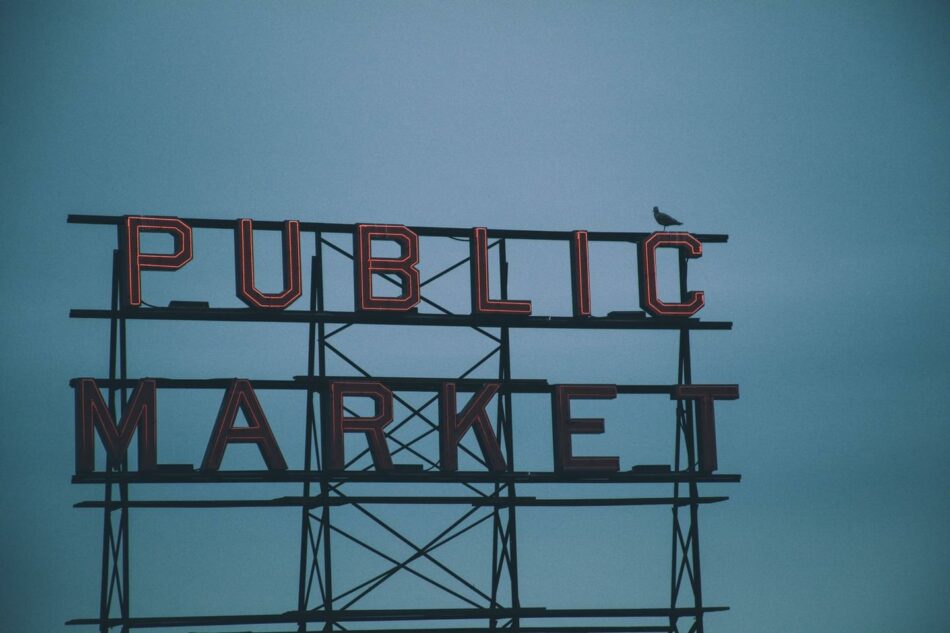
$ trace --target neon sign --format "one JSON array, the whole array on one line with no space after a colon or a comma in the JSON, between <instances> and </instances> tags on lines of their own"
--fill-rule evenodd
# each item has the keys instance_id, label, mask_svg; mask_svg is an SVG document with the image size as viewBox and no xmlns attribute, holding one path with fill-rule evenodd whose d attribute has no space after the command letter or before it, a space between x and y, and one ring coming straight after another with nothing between
<instances>
[{"instance_id":1,"label":"neon sign","mask_svg":"<svg viewBox=\"0 0 950 633\"><path fill-rule=\"evenodd\" d=\"M407 312L415 308L420 301L420 276L417 267L420 260L419 235L404 225L357 224L353 232L355 310L362 312L386 311ZM192 258L192 231L190 226L178 218L129 216L126 220L124 259L127 280L126 307L141 306L141 270L173 271L183 268ZM251 308L283 310L291 306L301 295L300 222L292 220L285 222L282 230L284 287L281 293L267 294L256 289L254 275L253 221L241 218L235 228L235 261L237 296ZM696 236L682 232L656 232L638 242L640 307L653 316L689 317L701 310L705 303L703 291L690 291L685 299L678 303L663 302L658 298L656 252L660 248L675 248L690 258L702 257L702 243ZM531 301L489 298L488 229L476 226L470 233L471 313L477 314L532 315ZM571 234L571 289L575 317L591 316L589 232L580 230ZM168 233L175 239L175 251L170 254L145 253L141 252L139 234L144 231ZM377 296L373 288L374 277L383 274L397 275L400 280L403 293L396 297ZM385 240L397 243L403 253L397 259L373 255L373 242Z\"/></svg>"},{"instance_id":2,"label":"neon sign","mask_svg":"<svg viewBox=\"0 0 950 633\"><path fill-rule=\"evenodd\" d=\"M387 224L357 224L352 227L354 314L377 312L407 314L415 311L421 296L419 234L408 226ZM159 467L156 449L158 423L156 382L148 378L135 382L133 394L119 421L108 411L95 378L73 379L76 404L76 473L88 473L94 470L94 437L97 433L111 461L123 460L134 434L138 434L138 472L150 472ZM350 378L327 381L321 391L329 403L321 420L326 438L326 470L345 470L344 445L349 435L363 435L375 469L383 473L395 469L385 427L393 421L393 389L380 380ZM178 217L126 216L122 223L123 310L142 310L142 270L176 271L187 265L193 256L192 226ZM442 379L431 386L438 392L439 469L443 472L457 472L459 442L470 431L476 438L487 472L504 472L508 467L486 409L499 397L504 384L490 381L464 388L473 394L458 411L458 383ZM267 471L286 471L287 465L250 381L236 378L228 384L199 469L216 472L230 443L256 444ZM255 284L254 222L246 218L234 222L236 296L253 311L284 311L302 296L301 223L292 219L281 224L283 287L278 293L263 293ZM571 413L572 400L617 398L617 385L550 385L553 473L608 473L620 470L618 457L576 455L571 438L578 434L603 434L606 421L601 418L574 418ZM676 248L683 260L702 257L702 239L686 232L654 232L636 240L640 307L654 319L671 319L670 325L692 317L706 305L704 291L684 289L679 302L660 301L657 288L657 249ZM529 299L492 298L489 291L488 228L477 227L468 231L471 316L531 317L532 305ZM669 385L669 398L696 403L698 463L704 473L718 469L714 401L738 399L738 385ZM571 277L572 319L593 321L590 284L589 231L577 230L568 234ZM169 234L175 243L172 253L143 253L140 236L143 231ZM356 397L372 401L374 413L365 417L346 413L346 402ZM374 288L374 281L386 275L397 280L401 292L396 296L381 296ZM381 257L372 250L379 241L395 242L400 252L398 257ZM237 427L233 424L239 411L245 415L249 426Z\"/></svg>"},{"instance_id":3,"label":"neon sign","mask_svg":"<svg viewBox=\"0 0 950 633\"><path fill-rule=\"evenodd\" d=\"M156 469L157 403L155 381L147 379L138 382L126 413L118 423L107 410L94 378L82 378L73 380L76 400L76 419L77 473L93 471L93 437L95 429L113 460L123 457L136 430L139 438L139 472L147 472ZM347 434L364 434L376 471L392 471L394 465L384 429L393 421L393 392L384 384L374 380L340 380L327 383L331 404L327 439L330 470L342 470L344 466L344 441ZM225 393L201 465L203 471L217 471L228 444L240 442L257 444L267 470L286 470L287 466L249 380L235 379ZM457 470L457 446L469 429L474 433L488 469L493 472L505 472L506 465L486 410L501 385L487 381L469 400L461 412L457 412L457 384L445 381L439 388L439 443L440 470L451 473ZM577 456L573 453L571 436L575 434L603 434L605 421L599 418L581 419L571 417L570 402L581 399L614 399L617 395L616 385L554 385L552 392L552 432L555 472L616 472L620 469L618 457ZM738 385L678 385L673 388L670 398L699 401L698 418L700 469L712 473L718 466L716 446L714 401L738 399ZM359 397L370 398L376 411L370 416L350 416L345 413L345 400ZM235 427L234 422L239 408L249 421L249 427Z\"/></svg>"},{"instance_id":4,"label":"neon sign","mask_svg":"<svg viewBox=\"0 0 950 633\"><path fill-rule=\"evenodd\" d=\"M443 632L446 620L465 620L478 625L457 630L542 630L559 633L587 630L680 630L682 617L693 621L689 630L702 633L704 615L727 608L702 604L697 508L728 497L700 495L699 483L739 482L740 475L721 473L716 419L739 395L738 384L693 384L690 336L694 330L730 330L731 322L699 319L710 289L692 289L686 280L688 265L706 266L705 245L727 242L727 235L662 232L653 233L416 227L395 224L233 220L133 215L125 216L70 216L69 222L115 227L110 308L73 309L71 317L109 320L108 376L71 379L75 408L75 483L104 484L104 499L76 505L104 509L99 616L69 622L111 628L295 625L296 630L380 631L381 622L414 623L411 630ZM129 515L132 508L256 508L299 506L301 530L296 610L261 614L133 617L129 599ZM670 600L649 608L536 608L520 603L516 511L520 507L664 506L672 507ZM295 343L307 352L303 375L263 378L130 376L127 332L136 320L297 324L307 334ZM550 383L544 378L513 378L511 338L521 329L662 330L678 335L676 371L666 384ZM375 376L347 356L335 336L354 325L463 328L473 330L493 348L460 376ZM221 231L234 243L233 258L219 272L238 300L221 307L194 301L172 301L164 308L145 301L155 280L141 272L162 272L166 280L204 254L193 232ZM618 400L632 397L636 404L658 395L673 418L674 452L668 464L631 463L628 448L641 451L635 441L610 441L622 434ZM146 499L132 494L132 485L229 482L300 483L301 495L264 499ZM384 581L402 570L465 602L461 608L350 608ZM483 591L434 557L431 551L491 519L491 583ZM561 279L543 279L544 270L516 270L533 275L531 286L509 297L507 244L524 240L555 241L570 272ZM425 544L417 544L368 505L396 508L461 505L465 512ZM337 534L385 559L394 567L344 590L332 583ZM548 483L589 490L595 484L669 484L672 496L544 495ZM175 425L174 392L181 389L210 391L218 410L190 420L185 432ZM402 561L347 531L349 519L365 517L414 552ZM266 393L277 389L306 395L301 441L291 443L279 409ZM605 311L608 301L592 283L606 274L639 290L639 310ZM470 302L452 311L433 300L428 284L456 270ZM428 270L430 241L443 238L466 242L465 257L434 274ZM626 279L590 256L604 242L624 245L637 270ZM544 296L531 292L542 284L563 287L563 314L541 314ZM280 232L279 261L267 262L253 244L258 231ZM410 566L422 556L461 583L454 588ZM343 310L326 309L327 280L332 293L354 293ZM171 250L155 253L141 235L158 234L172 238ZM524 423L513 414L515 396L536 396ZM281 270L281 281L269 287L254 274L262 269ZM351 260L343 270L326 267L327 249ZM660 281L679 277L675 293L660 293ZM344 362L342 375L330 373L327 357ZM540 488L541 496L518 493L522 486ZM184 455L188 463L166 463L170 455ZM545 626L521 626L531 618L542 618ZM514 449L528 443L532 461ZM429 396L420 404L406 395L413 392ZM303 244L315 247L306 267ZM359 512L338 513L334 508L345 505ZM569 626L550 623L559 618L573 619ZM644 619L644 626L628 624L628 618Z\"/></svg>"}]
</instances>

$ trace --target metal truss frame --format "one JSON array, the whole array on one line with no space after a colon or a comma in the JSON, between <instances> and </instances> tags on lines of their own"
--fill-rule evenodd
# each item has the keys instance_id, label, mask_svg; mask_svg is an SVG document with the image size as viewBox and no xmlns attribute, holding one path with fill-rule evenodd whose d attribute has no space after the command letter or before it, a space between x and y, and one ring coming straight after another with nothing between
<instances>
[{"instance_id":1,"label":"metal truss frame","mask_svg":"<svg viewBox=\"0 0 950 633\"><path fill-rule=\"evenodd\" d=\"M255 388L305 390L307 396L303 471L129 472L127 462L108 462L104 471L74 476L74 482L103 484L104 501L86 501L75 506L104 510L99 617L70 620L67 624L94 625L103 633L113 630L287 623L297 632L354 630L393 633L407 629L350 628L365 623L415 622L415 630L430 633L476 633L499 630L562 633L704 632L704 615L728 608L703 606L698 521L698 506L723 501L728 497L701 497L699 482L739 482L739 475L700 473L696 457L693 401L677 400L674 466L671 472L644 471L597 475L522 472L515 469L512 422L512 393L549 393L552 387L543 380L517 380L511 376L510 328L546 327L679 330L678 384L691 384L690 330L731 329L731 323L679 318L640 318L626 314L581 319L558 317L478 317L458 315L425 296L420 300L439 314L365 315L325 311L323 264L327 249L352 260L353 255L325 237L329 233L352 233L352 225L300 223L315 239L308 311L271 312L250 310L153 308L132 310L120 306L121 254L114 251L110 310L72 310L71 317L110 319L109 378L97 381L108 390L108 404L115 420L124 408L133 382L127 375L127 320L138 318L231 321L263 320L308 323L307 373L292 380L251 380ZM130 614L129 515L132 508L288 507L300 507L298 590L295 610L276 614L144 617ZM669 608L567 609L522 606L519 593L517 515L518 506L633 506L668 505L673 510ZM493 343L492 349L454 379L461 389L482 383L469 376L497 356L497 380L502 386L497 397L495 432L507 463L506 473L474 472L440 473L438 462L414 447L439 427L425 410L438 400L435 395L416 406L399 395L399 391L437 392L440 379L374 377L330 339L359 323L469 326ZM423 462L422 468L399 469L384 476L358 464L370 450L364 449L339 472L324 471L326 443L318 421L328 415L328 398L320 397L319 415L313 402L337 376L328 376L327 361L331 355L346 364L359 378L373 378L393 386L395 400L410 413L385 429L394 454L406 451ZM134 483L217 482L227 481L301 482L301 496L272 499L150 501L131 501L128 487ZM467 605L462 609L360 609L353 606L399 573L410 575ZM671 497L541 498L519 494L518 484L555 483L672 483ZM490 521L492 538L490 587L480 587L437 557L438 549ZM369 508L376 505L446 505L463 507L457 518L424 543L413 539ZM333 543L342 538L388 563L386 569L343 591L334 586ZM345 484L384 481L453 483L467 494L451 496L385 495L372 496L347 494ZM411 551L409 556L396 557L334 522L334 508L350 507ZM548 231L491 231L490 250L496 251L501 298L508 299L507 238L567 240L571 233ZM156 379L157 385L187 388L221 388L226 380ZM618 385L618 393L672 393L673 385ZM461 229L413 228L419 235L465 239L468 233ZM634 242L648 235L636 233L590 233L591 240ZM121 217L70 216L70 223L121 225ZM233 228L234 221L188 219L194 228ZM423 287L469 263L467 256L421 282ZM424 423L425 430L405 440L395 435L413 421ZM537 619L583 621L587 624L536 626L522 622ZM687 258L680 256L680 292L687 292ZM424 561L452 580L437 578L413 564ZM280 230L280 222L257 222L255 229ZM726 242L726 235L701 235L702 242ZM461 444L458 448L483 465L481 456ZM474 626L448 627L446 621L461 621ZM381 276L397 286L398 279ZM630 623L650 618L650 624Z\"/></svg>"}]
</instances>

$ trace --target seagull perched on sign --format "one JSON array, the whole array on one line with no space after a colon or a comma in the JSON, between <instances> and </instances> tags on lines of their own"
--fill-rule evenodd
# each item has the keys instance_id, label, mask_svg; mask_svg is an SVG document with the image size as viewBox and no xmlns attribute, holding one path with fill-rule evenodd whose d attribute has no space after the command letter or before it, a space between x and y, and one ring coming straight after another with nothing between
<instances>
[{"instance_id":1,"label":"seagull perched on sign","mask_svg":"<svg viewBox=\"0 0 950 633\"><path fill-rule=\"evenodd\" d=\"M653 209L653 214L657 223L663 226L665 231L667 227L681 225L683 224L669 215L659 211L658 207L654 206Z\"/></svg>"}]
</instances>

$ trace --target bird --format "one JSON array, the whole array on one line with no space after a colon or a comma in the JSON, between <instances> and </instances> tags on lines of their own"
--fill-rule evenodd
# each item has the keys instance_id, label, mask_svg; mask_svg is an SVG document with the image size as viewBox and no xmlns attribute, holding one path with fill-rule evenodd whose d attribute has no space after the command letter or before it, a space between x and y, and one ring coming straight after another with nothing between
<instances>
[{"instance_id":1,"label":"bird","mask_svg":"<svg viewBox=\"0 0 950 633\"><path fill-rule=\"evenodd\" d=\"M663 226L665 231L667 227L682 225L682 223L669 215L660 211L655 205L653 208L653 214L657 223Z\"/></svg>"}]
</instances>

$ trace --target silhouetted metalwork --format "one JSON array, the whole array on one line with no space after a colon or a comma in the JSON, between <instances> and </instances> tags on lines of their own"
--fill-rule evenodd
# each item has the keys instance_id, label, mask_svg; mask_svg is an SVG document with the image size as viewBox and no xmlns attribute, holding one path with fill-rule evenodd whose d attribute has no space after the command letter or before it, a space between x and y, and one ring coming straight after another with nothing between
<instances>
[{"instance_id":1,"label":"silhouetted metalwork","mask_svg":"<svg viewBox=\"0 0 950 633\"><path fill-rule=\"evenodd\" d=\"M234 322L249 321L306 323L308 332L307 372L290 380L250 380L254 389L295 390L307 392L303 470L201 471L190 465L164 465L151 472L129 472L127 461L109 460L103 471L75 475L73 482L103 485L104 500L80 502L75 507L103 509L99 617L70 620L67 624L98 626L99 631L140 629L289 624L297 631L366 631L394 633L408 629L354 628L362 624L415 623L412 630L430 633L481 633L503 629L522 632L595 633L704 632L704 616L728 607L703 605L698 508L728 498L700 495L699 484L739 482L740 476L699 471L693 401L677 400L673 467L645 465L614 473L529 472L515 469L512 393L552 393L547 380L514 379L511 374L511 328L670 330L679 331L678 385L691 385L690 332L730 329L732 323L686 318L647 317L641 312L614 313L605 317L551 317L455 314L425 296L420 299L437 313L409 314L334 312L325 310L323 262L327 248L351 259L352 254L326 238L326 234L353 234L353 225L299 222L300 231L315 238L308 310L271 310L212 308L193 302L175 302L169 308L126 308L121 304L121 253L115 250L110 309L74 309L71 317L110 320L109 377L96 382L108 391L108 407L114 419L123 411L135 382L127 376L127 321L132 319ZM139 617L130 614L129 517L131 509L192 508L194 509L300 507L298 590L295 610L266 614ZM654 608L574 609L522 606L519 593L517 514L518 507L670 506L672 513L669 605ZM415 406L397 392L437 392L445 378L374 377L331 340L339 333L358 324L440 325L472 328L494 344L491 350L453 380L460 390L485 383L468 377L492 359L497 359L498 396L494 430L506 463L506 472L440 472L438 462L413 447L439 424L424 412L437 398ZM329 398L324 397L329 383L354 376L328 376L327 361L330 354L348 365L358 377L373 378L389 386L410 415L387 428L386 436L397 448L415 455L424 464L383 473L372 470L327 471L326 438L322 436ZM300 482L301 496L253 499L130 500L129 489L135 483ZM398 609L363 609L351 607L399 572L408 573L464 603L466 608ZM480 587L432 554L439 548L490 521L492 538L490 586ZM369 508L383 505L460 506L460 516L424 544L413 540ZM649 496L541 498L520 493L524 486L553 483L618 484L672 484L672 496ZM343 538L388 562L389 568L344 591L334 585L334 543ZM334 509L345 506L356 510L414 553L398 559L334 521ZM575 232L491 230L489 247L496 255L502 302L508 299L507 239L573 240ZM463 495L347 494L349 484L435 482L454 485ZM231 380L155 378L156 386L180 389L223 389ZM673 395L674 385L617 385L617 393ZM588 240L636 243L650 234L584 232ZM419 236L469 238L465 229L412 227ZM408 442L393 435L411 420L421 420L430 428ZM70 216L69 222L122 226L120 216ZM192 228L235 228L237 220L185 219ZM410 565L424 559L455 581L451 585ZM680 253L680 296L687 295L687 256ZM424 286L467 263L467 257L423 281ZM285 223L258 221L254 229L282 231ZM704 243L726 242L725 235L698 235ZM347 470L368 453L366 448L344 465ZM531 624L537 620L572 620L571 624ZM483 465L483 458L460 444L458 448ZM444 622L458 620L471 626L451 627ZM627 620L652 620L635 626ZM314 410L316 394L322 411Z\"/></svg>"}]
</instances>

